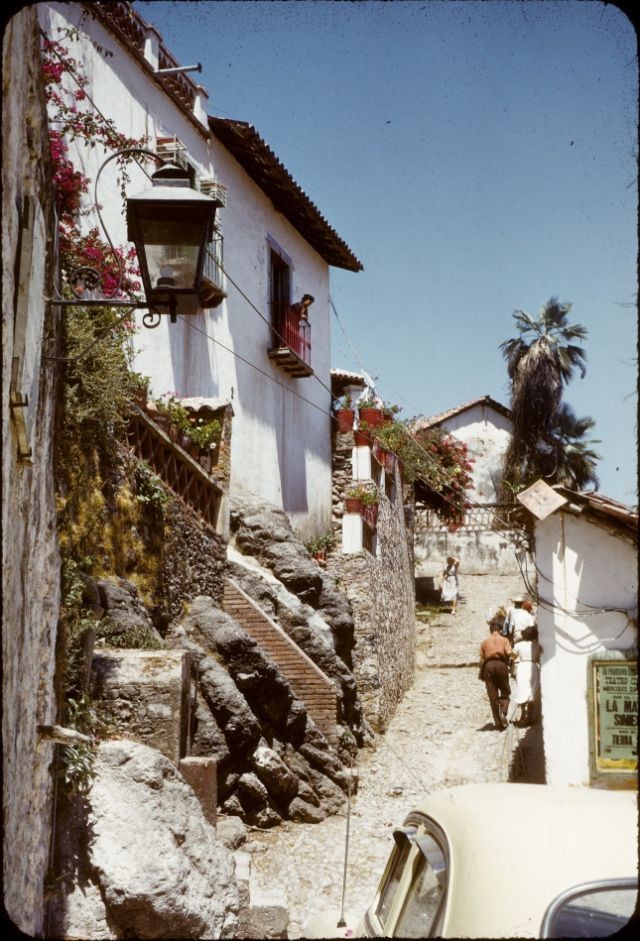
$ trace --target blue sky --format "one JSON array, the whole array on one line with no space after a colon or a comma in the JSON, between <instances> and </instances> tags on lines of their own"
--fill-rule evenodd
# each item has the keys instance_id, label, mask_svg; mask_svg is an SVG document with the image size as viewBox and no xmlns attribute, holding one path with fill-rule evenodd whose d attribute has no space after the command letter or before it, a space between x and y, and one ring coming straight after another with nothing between
<instances>
[{"instance_id":1,"label":"blue sky","mask_svg":"<svg viewBox=\"0 0 640 941\"><path fill-rule=\"evenodd\" d=\"M571 319L588 327L586 378L575 377L564 396L578 414L596 418L601 492L627 503L636 503L637 319L637 52L634 28L618 7L588 0L413 0L341 2L326 0L171 2L136 3L182 65L201 62L211 113L251 122L364 264L364 273L332 271L332 298L350 343L333 320L333 365L369 371L384 397L403 406L403 415L432 414L487 394L508 405L507 375L498 344L514 334L513 309L522 308L533 314L552 295L573 303Z\"/></svg>"}]
</instances>

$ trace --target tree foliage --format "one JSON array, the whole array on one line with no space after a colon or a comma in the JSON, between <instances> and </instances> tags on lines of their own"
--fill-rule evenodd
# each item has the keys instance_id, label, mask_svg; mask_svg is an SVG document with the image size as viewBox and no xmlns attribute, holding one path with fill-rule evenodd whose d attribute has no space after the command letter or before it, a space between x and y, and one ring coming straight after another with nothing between
<instances>
[{"instance_id":1,"label":"tree foliage","mask_svg":"<svg viewBox=\"0 0 640 941\"><path fill-rule=\"evenodd\" d=\"M500 348L506 361L508 374L511 381L511 407L513 422L513 432L505 458L503 477L503 494L509 494L522 488L540 476L555 478L555 465L562 468L562 480L594 480L593 467L589 473L586 464L580 469L575 462L573 475L570 469L571 460L578 455L576 442L556 437L556 431L561 433L562 391L578 370L583 377L586 371L586 352L580 344L587 338L587 329L579 324L570 324L568 318L572 305L552 297L540 309L536 318L521 310L516 310L513 315L519 335L502 343ZM599 456L588 447L585 455L583 442L583 459L594 462Z\"/></svg>"}]
</instances>

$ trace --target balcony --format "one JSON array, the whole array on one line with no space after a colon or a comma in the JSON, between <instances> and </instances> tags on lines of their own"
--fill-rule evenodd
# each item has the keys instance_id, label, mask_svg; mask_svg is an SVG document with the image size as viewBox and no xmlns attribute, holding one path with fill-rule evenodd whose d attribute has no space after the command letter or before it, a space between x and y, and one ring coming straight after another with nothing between
<instances>
[{"instance_id":1,"label":"balcony","mask_svg":"<svg viewBox=\"0 0 640 941\"><path fill-rule=\"evenodd\" d=\"M223 241L220 233L214 231L214 238L207 248L204 261L202 285L199 298L200 306L206 309L217 307L227 295L224 289L222 251Z\"/></svg>"},{"instance_id":2,"label":"balcony","mask_svg":"<svg viewBox=\"0 0 640 941\"><path fill-rule=\"evenodd\" d=\"M268 351L269 357L288 374L296 378L308 377L314 374L311 365L311 343L310 334L311 328L307 319L301 319L298 305L293 305L285 310L281 316L278 328L273 330L273 345Z\"/></svg>"}]
</instances>

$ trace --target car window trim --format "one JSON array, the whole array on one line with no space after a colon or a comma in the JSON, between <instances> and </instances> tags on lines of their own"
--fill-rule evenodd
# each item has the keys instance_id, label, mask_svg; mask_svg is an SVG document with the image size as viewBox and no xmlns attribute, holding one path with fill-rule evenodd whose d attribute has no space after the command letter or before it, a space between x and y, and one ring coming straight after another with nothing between
<instances>
[{"instance_id":1,"label":"car window trim","mask_svg":"<svg viewBox=\"0 0 640 941\"><path fill-rule=\"evenodd\" d=\"M418 832L418 826L406 822L404 826L393 828L391 835L395 844L388 856L386 864L378 884L375 895L369 908L365 913L365 924L374 936L382 937L387 929L392 916L395 898L400 888L413 846L413 840ZM409 844L409 854L405 863L405 867L398 882L395 895L390 907L386 922L384 926L378 914L378 909L382 896L394 867L397 854L401 853L404 847L405 841Z\"/></svg>"},{"instance_id":2,"label":"car window trim","mask_svg":"<svg viewBox=\"0 0 640 941\"><path fill-rule=\"evenodd\" d=\"M388 937L395 937L395 930L405 906L407 891L400 892L400 887L412 882L416 860L419 854L431 865L431 858L425 852L427 839L434 843L440 852L439 857L443 862L434 873L442 886L442 896L430 927L429 936L439 935L442 924L448 893L448 881L446 877L449 870L449 848L445 833L434 819L420 813L413 813L404 823L405 828L416 827L418 832L411 840L413 846L405 865L405 870L389 913L389 918L387 922Z\"/></svg>"},{"instance_id":3,"label":"car window trim","mask_svg":"<svg viewBox=\"0 0 640 941\"><path fill-rule=\"evenodd\" d=\"M555 917L559 909L573 898L592 893L610 891L629 888L638 890L638 879L630 877L598 880L584 883L570 887L555 898L547 908L543 917L540 935L542 939L552 937L549 932Z\"/></svg>"}]
</instances>

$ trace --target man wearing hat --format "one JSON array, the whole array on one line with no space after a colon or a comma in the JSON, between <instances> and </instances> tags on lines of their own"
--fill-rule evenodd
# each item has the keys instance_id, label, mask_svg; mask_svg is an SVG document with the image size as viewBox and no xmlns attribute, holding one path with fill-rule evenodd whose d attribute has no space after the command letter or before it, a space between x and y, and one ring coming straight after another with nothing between
<instances>
[{"instance_id":1,"label":"man wearing hat","mask_svg":"<svg viewBox=\"0 0 640 941\"><path fill-rule=\"evenodd\" d=\"M511 645L506 637L501 634L502 618L494 615L489 624L490 634L482 643L480 649L480 665L479 678L484 680L496 728L501 730L507 727L507 714L510 698L509 666L512 655Z\"/></svg>"},{"instance_id":2,"label":"man wearing hat","mask_svg":"<svg viewBox=\"0 0 640 941\"><path fill-rule=\"evenodd\" d=\"M507 610L506 618L500 632L512 643L516 632L522 632L526 627L531 627L536 623L532 613L533 607L531 601L523 595L516 595L511 599L512 605Z\"/></svg>"}]
</instances>

